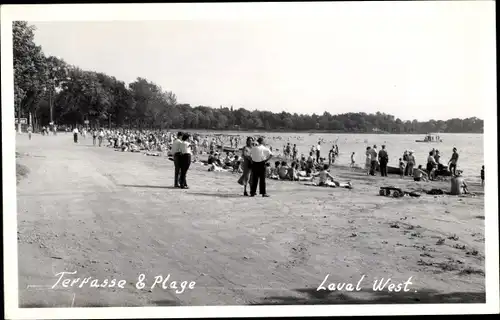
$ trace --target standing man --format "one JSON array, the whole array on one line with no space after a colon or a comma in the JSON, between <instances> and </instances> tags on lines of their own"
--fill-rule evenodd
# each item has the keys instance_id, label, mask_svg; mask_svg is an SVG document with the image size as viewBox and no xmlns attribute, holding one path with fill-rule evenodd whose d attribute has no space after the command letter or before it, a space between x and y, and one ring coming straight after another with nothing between
<instances>
[{"instance_id":1,"label":"standing man","mask_svg":"<svg viewBox=\"0 0 500 320\"><path fill-rule=\"evenodd\" d=\"M413 175L415 166L416 164L415 158L413 154L413 150L410 150L408 156L407 166L408 170L408 175L411 176Z\"/></svg>"},{"instance_id":2,"label":"standing man","mask_svg":"<svg viewBox=\"0 0 500 320\"><path fill-rule=\"evenodd\" d=\"M173 155L174 163L174 187L177 188L182 188L179 184L180 171L181 165L181 143L182 143L181 139L183 135L182 131L177 133L177 137L173 142L171 151Z\"/></svg>"},{"instance_id":3,"label":"standing man","mask_svg":"<svg viewBox=\"0 0 500 320\"><path fill-rule=\"evenodd\" d=\"M32 129L31 125L27 127L29 128L27 129L28 133L29 140L31 140L32 136Z\"/></svg>"},{"instance_id":4,"label":"standing man","mask_svg":"<svg viewBox=\"0 0 500 320\"><path fill-rule=\"evenodd\" d=\"M78 134L79 132L77 127L75 126L73 130L74 143L78 143Z\"/></svg>"},{"instance_id":5,"label":"standing man","mask_svg":"<svg viewBox=\"0 0 500 320\"><path fill-rule=\"evenodd\" d=\"M387 170L388 158L388 154L386 150L385 149L385 145L382 145L382 149L378 154L378 160L379 158L381 176L386 177L387 177Z\"/></svg>"},{"instance_id":6,"label":"standing man","mask_svg":"<svg viewBox=\"0 0 500 320\"><path fill-rule=\"evenodd\" d=\"M251 150L252 170L252 174L250 196L252 197L256 195L257 185L259 181L259 193L264 197L270 197L266 192L266 185L265 181L266 175L266 168L265 163L271 159L272 155L271 151L264 145L264 140L261 136L257 140L258 145L254 146Z\"/></svg>"},{"instance_id":7,"label":"standing man","mask_svg":"<svg viewBox=\"0 0 500 320\"><path fill-rule=\"evenodd\" d=\"M292 152L293 152L292 158L294 159L292 160L297 160L298 149L297 148L296 144L294 144Z\"/></svg>"},{"instance_id":8,"label":"standing man","mask_svg":"<svg viewBox=\"0 0 500 320\"><path fill-rule=\"evenodd\" d=\"M375 174L377 163L377 157L378 155L377 146L375 145L370 149L371 161L370 171L370 175L374 176Z\"/></svg>"},{"instance_id":9,"label":"standing man","mask_svg":"<svg viewBox=\"0 0 500 320\"><path fill-rule=\"evenodd\" d=\"M457 164L459 157L459 153L458 155L456 147L454 147L452 156L448 164L449 168L450 173L451 172L453 176L456 176L456 170Z\"/></svg>"},{"instance_id":10,"label":"standing man","mask_svg":"<svg viewBox=\"0 0 500 320\"><path fill-rule=\"evenodd\" d=\"M316 147L316 160L318 164L320 161L320 155L321 147L321 143L319 140L318 143Z\"/></svg>"}]
</instances>

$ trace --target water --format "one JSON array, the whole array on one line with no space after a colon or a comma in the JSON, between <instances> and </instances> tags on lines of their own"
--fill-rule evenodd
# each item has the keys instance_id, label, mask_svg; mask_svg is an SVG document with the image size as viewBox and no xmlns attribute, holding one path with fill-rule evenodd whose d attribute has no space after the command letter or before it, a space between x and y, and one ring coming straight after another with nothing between
<instances>
[{"instance_id":1,"label":"water","mask_svg":"<svg viewBox=\"0 0 500 320\"><path fill-rule=\"evenodd\" d=\"M453 147L456 147L460 156L457 169L463 170L463 176L474 182L480 181L480 173L481 167L484 163L484 149L483 134L453 134L439 133L439 137L444 141L440 143L419 143L414 140L422 140L425 135L359 134L338 134L318 133L314 134L304 133L258 133L266 137L266 143L274 148L278 148L281 154L285 143L297 144L299 155L303 153L307 156L312 146L317 144L319 139L323 139L321 153L322 157L328 158L328 152L336 141L339 148L339 156L336 160L336 164L349 166L351 153L355 151L355 160L357 165L364 166L366 147L376 145L379 151L384 143L389 155L389 166L397 166L405 150L413 150L417 165L421 164L425 170L429 151L434 148L440 151L441 158L440 162L446 165L451 157ZM238 134L244 137L255 133L227 132L229 134Z\"/></svg>"}]
</instances>

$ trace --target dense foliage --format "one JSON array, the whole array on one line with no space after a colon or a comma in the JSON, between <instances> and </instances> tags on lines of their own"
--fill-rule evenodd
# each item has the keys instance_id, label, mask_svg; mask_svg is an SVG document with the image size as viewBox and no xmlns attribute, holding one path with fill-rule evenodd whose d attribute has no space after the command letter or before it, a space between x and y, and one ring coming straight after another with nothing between
<instances>
[{"instance_id":1,"label":"dense foliage","mask_svg":"<svg viewBox=\"0 0 500 320\"><path fill-rule=\"evenodd\" d=\"M335 132L368 132L411 133L442 132L458 133L462 132L477 133L483 132L483 120L475 118L420 122L416 121L403 121L393 116L378 112L376 114L352 113L333 115L327 112L320 115L291 114L286 112L274 113L267 111L250 111L243 108L224 107L216 108L205 106L192 107L188 104L178 104L175 94L146 79L140 78L128 85L111 76L98 72L81 70L56 57L45 57L41 48L34 43L34 27L24 22L13 22L15 105L17 115L27 117L28 113L32 113L34 126L48 125L50 118L49 105L53 103L53 120L59 124L83 124L87 119L92 126L119 126L145 128L243 130L267 130L306 131L317 130Z\"/></svg>"}]
</instances>

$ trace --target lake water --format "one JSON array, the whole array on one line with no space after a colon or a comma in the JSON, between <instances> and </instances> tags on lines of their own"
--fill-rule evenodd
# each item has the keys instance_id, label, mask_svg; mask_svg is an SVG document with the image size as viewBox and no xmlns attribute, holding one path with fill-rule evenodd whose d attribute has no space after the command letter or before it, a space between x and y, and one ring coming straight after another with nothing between
<instances>
[{"instance_id":1,"label":"lake water","mask_svg":"<svg viewBox=\"0 0 500 320\"><path fill-rule=\"evenodd\" d=\"M373 134L339 134L317 133L313 134L305 133L257 133L266 137L267 144L282 151L285 143L297 144L299 154L303 153L307 155L313 145L316 145L319 139L323 140L321 153L322 157L328 158L328 152L336 141L339 148L339 156L336 160L336 164L349 166L351 153L355 151L355 158L357 165L364 166L366 147L376 145L380 151L382 143L386 146L389 156L389 166L398 166L398 161L402 156L405 150L413 150L417 165L421 164L425 170L429 151L434 148L440 151L442 164L447 164L452 154L452 148L456 147L460 156L457 168L463 170L463 174L469 181L480 182L480 173L481 167L484 163L484 147L483 134L452 134L440 133L439 135L443 142L439 143L419 143L414 140L423 140L425 135ZM238 134L244 137L255 133L227 132L229 134Z\"/></svg>"}]
</instances>

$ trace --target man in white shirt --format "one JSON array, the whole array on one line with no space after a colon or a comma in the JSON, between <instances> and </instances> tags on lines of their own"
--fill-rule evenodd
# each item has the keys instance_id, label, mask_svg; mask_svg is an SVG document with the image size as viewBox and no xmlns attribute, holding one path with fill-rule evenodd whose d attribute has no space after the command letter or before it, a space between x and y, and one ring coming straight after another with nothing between
<instances>
[{"instance_id":1,"label":"man in white shirt","mask_svg":"<svg viewBox=\"0 0 500 320\"><path fill-rule=\"evenodd\" d=\"M265 181L266 173L266 168L265 163L271 159L272 155L271 151L264 144L264 140L261 136L257 140L258 144L252 148L250 153L251 155L252 165L251 163L252 174L250 196L256 196L257 185L259 182L259 193L264 197L269 197L266 192L266 185Z\"/></svg>"},{"instance_id":2,"label":"man in white shirt","mask_svg":"<svg viewBox=\"0 0 500 320\"><path fill-rule=\"evenodd\" d=\"M320 161L320 155L321 147L321 143L319 140L318 143L316 147L316 162L319 163Z\"/></svg>"},{"instance_id":3,"label":"man in white shirt","mask_svg":"<svg viewBox=\"0 0 500 320\"><path fill-rule=\"evenodd\" d=\"M181 165L180 160L181 162L181 146L182 142L181 139L183 135L183 133L178 131L177 136L172 145L171 152L173 156L174 162L174 187L176 188L180 188L179 181Z\"/></svg>"},{"instance_id":4,"label":"man in white shirt","mask_svg":"<svg viewBox=\"0 0 500 320\"><path fill-rule=\"evenodd\" d=\"M77 127L76 127L73 129L74 143L77 143L78 141L78 134L79 132Z\"/></svg>"}]
</instances>

